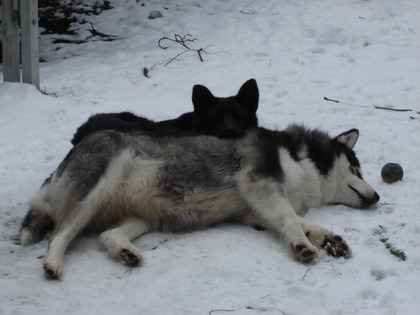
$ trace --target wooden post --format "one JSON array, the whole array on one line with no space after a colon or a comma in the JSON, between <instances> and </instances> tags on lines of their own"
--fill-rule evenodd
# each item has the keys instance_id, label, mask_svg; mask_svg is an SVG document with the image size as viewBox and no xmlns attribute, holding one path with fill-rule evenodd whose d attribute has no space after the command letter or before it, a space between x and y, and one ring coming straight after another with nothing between
<instances>
[{"instance_id":1,"label":"wooden post","mask_svg":"<svg viewBox=\"0 0 420 315\"><path fill-rule=\"evenodd\" d=\"M19 30L19 13L18 2L13 0L2 0L2 35L3 61L4 81L20 82L20 50L19 43L20 45Z\"/></svg>"},{"instance_id":2,"label":"wooden post","mask_svg":"<svg viewBox=\"0 0 420 315\"><path fill-rule=\"evenodd\" d=\"M38 0L20 0L21 39L22 61L22 81L25 83L29 83L35 85L39 90L39 64L38 23Z\"/></svg>"}]
</instances>

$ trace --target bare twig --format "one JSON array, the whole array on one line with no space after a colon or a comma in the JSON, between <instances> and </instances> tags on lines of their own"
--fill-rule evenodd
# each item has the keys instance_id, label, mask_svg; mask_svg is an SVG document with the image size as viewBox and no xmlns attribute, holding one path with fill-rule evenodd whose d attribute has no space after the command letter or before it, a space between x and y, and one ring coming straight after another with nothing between
<instances>
[{"instance_id":1,"label":"bare twig","mask_svg":"<svg viewBox=\"0 0 420 315\"><path fill-rule=\"evenodd\" d=\"M216 309L214 310L209 311L209 315L213 314L215 312L232 312L236 310L230 310L220 309Z\"/></svg>"},{"instance_id":2,"label":"bare twig","mask_svg":"<svg viewBox=\"0 0 420 315\"><path fill-rule=\"evenodd\" d=\"M99 40L104 41L111 41L118 40L122 39L122 38L118 36L105 34L96 30L94 26L91 22L88 23L92 26L90 27L93 29L88 31L92 34L83 40L63 39L57 38L53 38L53 43L56 44L64 43L65 44L82 44L86 43L91 39L95 37L99 37Z\"/></svg>"},{"instance_id":3,"label":"bare twig","mask_svg":"<svg viewBox=\"0 0 420 315\"><path fill-rule=\"evenodd\" d=\"M324 100L333 102L338 103L340 103L340 101L327 98L328 97L324 97Z\"/></svg>"},{"instance_id":4,"label":"bare twig","mask_svg":"<svg viewBox=\"0 0 420 315\"><path fill-rule=\"evenodd\" d=\"M392 111L399 112L410 112L414 110L410 109L398 109L374 105L373 107L377 109ZM341 103L340 101L332 99L326 97L322 98L326 101L334 102L337 103ZM409 118L415 119L417 119L413 117L411 117ZM347 105L351 105L353 104L348 104L347 102ZM417 114L420 114L420 112L417 112ZM361 107L365 107L367 106L363 106ZM345 102L344 104L346 104Z\"/></svg>"},{"instance_id":5,"label":"bare twig","mask_svg":"<svg viewBox=\"0 0 420 315\"><path fill-rule=\"evenodd\" d=\"M187 34L183 36L177 35L179 34L174 34L174 39L170 38L165 36L159 39L158 44L159 47L163 49L167 49L169 47L165 46L162 46L161 43L164 40L168 40L179 44L188 49L190 49L187 45L186 43L195 41L198 40L191 35L192 34Z\"/></svg>"},{"instance_id":6,"label":"bare twig","mask_svg":"<svg viewBox=\"0 0 420 315\"><path fill-rule=\"evenodd\" d=\"M312 268L308 268L305 273L303 277L302 276L302 281L305 281L305 276L306 278L307 274L311 269Z\"/></svg>"},{"instance_id":7,"label":"bare twig","mask_svg":"<svg viewBox=\"0 0 420 315\"><path fill-rule=\"evenodd\" d=\"M383 205L395 205L395 203L381 202L378 204ZM380 229L381 228L383 227L379 225Z\"/></svg>"},{"instance_id":8,"label":"bare twig","mask_svg":"<svg viewBox=\"0 0 420 315\"><path fill-rule=\"evenodd\" d=\"M240 13L246 14L248 15L252 15L256 13L265 7L266 6L262 6L262 7L251 12L252 11L245 11L246 9L254 3L257 1L255 0L251 2L247 5L241 10L240 9Z\"/></svg>"},{"instance_id":9,"label":"bare twig","mask_svg":"<svg viewBox=\"0 0 420 315\"><path fill-rule=\"evenodd\" d=\"M335 270L335 267L333 263L332 266L333 268L332 269L335 274L334 277L335 278L339 276L343 276L341 275L343 274Z\"/></svg>"},{"instance_id":10,"label":"bare twig","mask_svg":"<svg viewBox=\"0 0 420 315\"><path fill-rule=\"evenodd\" d=\"M118 39L122 39L118 37L119 36L105 34L100 32L96 30L91 22L88 23L91 25L92 30L88 30L91 32L92 36L92 37L97 36L99 36L101 38L106 38L103 40L108 41L112 41Z\"/></svg>"},{"instance_id":11,"label":"bare twig","mask_svg":"<svg viewBox=\"0 0 420 315\"><path fill-rule=\"evenodd\" d=\"M251 310L266 311L267 311L267 309L261 308L260 307L246 306L246 309Z\"/></svg>"},{"instance_id":12,"label":"bare twig","mask_svg":"<svg viewBox=\"0 0 420 315\"><path fill-rule=\"evenodd\" d=\"M202 63L203 61L201 54L203 52L205 52L205 50L201 48L202 49L195 50L197 49L190 49L182 52L173 57L162 62L156 64L151 67L149 72L155 68L157 66L162 65L166 67L169 64L175 61L179 59L177 58L186 53L193 52L197 52L200 60Z\"/></svg>"},{"instance_id":13,"label":"bare twig","mask_svg":"<svg viewBox=\"0 0 420 315\"><path fill-rule=\"evenodd\" d=\"M401 112L408 112L413 110L410 109L397 109L385 107L378 106L374 106L374 108L379 109L392 111Z\"/></svg>"},{"instance_id":14,"label":"bare twig","mask_svg":"<svg viewBox=\"0 0 420 315\"><path fill-rule=\"evenodd\" d=\"M196 52L200 61L204 62L202 54L207 52L204 50L208 47L196 49L191 48L186 44L198 40L191 35L192 34L187 34L183 36L174 33L174 39L165 36L159 39L158 44L159 48L166 49L170 46L163 46L161 41L168 40L177 43L187 49L187 50L179 53L173 57L159 63L155 64L149 68L143 68L143 75L148 78L150 78L149 74L155 67L163 65L165 67L171 63L179 59L177 58L189 52Z\"/></svg>"},{"instance_id":15,"label":"bare twig","mask_svg":"<svg viewBox=\"0 0 420 315\"><path fill-rule=\"evenodd\" d=\"M88 39L92 38L92 36L90 36L85 40L72 40L68 39L52 38L53 40L53 44L83 44L88 42Z\"/></svg>"},{"instance_id":16,"label":"bare twig","mask_svg":"<svg viewBox=\"0 0 420 315\"><path fill-rule=\"evenodd\" d=\"M145 67L144 69L143 67L143 75L148 78L150 78L150 71L152 71L155 67L164 65L163 66L165 67L171 63L177 60L179 60L178 58L183 55L187 53L194 52L196 52L200 61L204 62L203 56L202 55L203 53L207 53L204 48L199 48L201 49L189 49L177 54L173 57L153 65L149 69Z\"/></svg>"},{"instance_id":17,"label":"bare twig","mask_svg":"<svg viewBox=\"0 0 420 315\"><path fill-rule=\"evenodd\" d=\"M205 62L204 61L201 54L202 52L206 52L201 48L197 50L198 55L201 62Z\"/></svg>"}]
</instances>

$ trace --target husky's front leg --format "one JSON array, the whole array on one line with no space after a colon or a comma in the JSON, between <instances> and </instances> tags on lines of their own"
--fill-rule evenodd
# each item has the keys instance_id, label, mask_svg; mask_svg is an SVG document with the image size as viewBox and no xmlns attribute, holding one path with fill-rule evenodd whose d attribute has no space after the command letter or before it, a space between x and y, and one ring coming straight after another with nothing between
<instances>
[{"instance_id":1,"label":"husky's front leg","mask_svg":"<svg viewBox=\"0 0 420 315\"><path fill-rule=\"evenodd\" d=\"M333 232L326 229L314 223L309 222L303 218L299 217L300 222L304 231L310 242L319 248L324 250L329 255L335 257L341 257L348 258L351 256L352 252L350 248L342 237L333 233Z\"/></svg>"},{"instance_id":2,"label":"husky's front leg","mask_svg":"<svg viewBox=\"0 0 420 315\"><path fill-rule=\"evenodd\" d=\"M240 182L240 187L243 198L245 198L254 211L254 215L258 225L276 232L284 237L291 246L293 252L297 259L303 262L308 262L317 257L318 249L309 242L304 232L297 216L289 201L286 197L280 184L273 179L261 178L257 180L254 178L251 180L244 180Z\"/></svg>"},{"instance_id":3,"label":"husky's front leg","mask_svg":"<svg viewBox=\"0 0 420 315\"><path fill-rule=\"evenodd\" d=\"M103 232L100 236L101 243L103 244L112 258L121 260L124 263L130 266L136 266L142 262L142 257L136 246L133 245L130 241L137 237L146 233L149 231L149 227L144 221L133 217L131 217L124 220L121 224L114 228Z\"/></svg>"}]
</instances>

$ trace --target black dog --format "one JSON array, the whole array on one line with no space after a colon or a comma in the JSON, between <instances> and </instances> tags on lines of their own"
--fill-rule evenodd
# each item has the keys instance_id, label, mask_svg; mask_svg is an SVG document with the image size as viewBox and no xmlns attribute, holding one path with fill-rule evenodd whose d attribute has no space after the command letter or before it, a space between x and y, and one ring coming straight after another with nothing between
<instances>
[{"instance_id":1,"label":"black dog","mask_svg":"<svg viewBox=\"0 0 420 315\"><path fill-rule=\"evenodd\" d=\"M138 130L145 131L151 131L156 134L160 134L165 135L188 131L201 134L213 135L220 138L234 138L243 136L245 131L250 127L256 127L258 124L256 113L258 107L259 93L256 81L254 79L250 79L242 85L237 95L224 98L215 97L207 88L201 85L196 85L193 87L192 100L194 107L194 112L186 113L174 119L157 122L141 117L135 115L129 112L98 114L90 117L86 123L79 127L71 142L75 145L88 135L94 132L104 130L116 130L125 132L129 132Z\"/></svg>"}]
</instances>

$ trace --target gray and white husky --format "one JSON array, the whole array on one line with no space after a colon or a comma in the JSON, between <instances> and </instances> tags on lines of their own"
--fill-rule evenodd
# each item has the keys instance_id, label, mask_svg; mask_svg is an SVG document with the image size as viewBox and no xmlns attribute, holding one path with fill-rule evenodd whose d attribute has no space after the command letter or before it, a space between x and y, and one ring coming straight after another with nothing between
<instances>
[{"instance_id":1,"label":"gray and white husky","mask_svg":"<svg viewBox=\"0 0 420 315\"><path fill-rule=\"evenodd\" d=\"M134 238L151 231L170 231L177 232L204 228L226 221L261 227L281 235L290 246L295 257L300 261L307 262L315 258L319 249L324 250L330 255L347 257L351 256L351 249L341 237L328 230L310 222L299 216L306 209L326 204L342 204L357 208L365 208L378 202L379 196L372 187L362 179L360 166L353 149L358 137L358 130L352 129L333 138L322 132L293 125L282 131L272 131L261 128L250 129L243 138L232 140L223 140L208 136L163 137L107 131L92 134L74 147L30 202L30 209L22 225L21 238L22 245L28 245L39 241L49 230L53 231L44 263L44 270L47 277L55 279L61 275L65 250L71 241L81 232L101 233L100 240L111 256L130 266L138 265L142 260L140 252L131 242Z\"/></svg>"}]
</instances>

